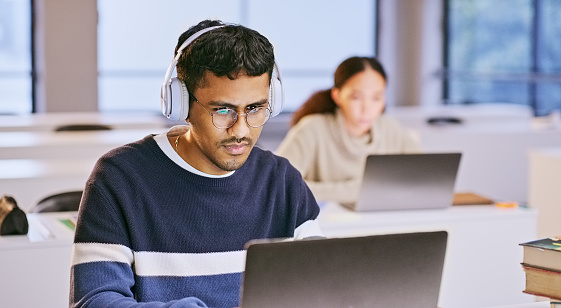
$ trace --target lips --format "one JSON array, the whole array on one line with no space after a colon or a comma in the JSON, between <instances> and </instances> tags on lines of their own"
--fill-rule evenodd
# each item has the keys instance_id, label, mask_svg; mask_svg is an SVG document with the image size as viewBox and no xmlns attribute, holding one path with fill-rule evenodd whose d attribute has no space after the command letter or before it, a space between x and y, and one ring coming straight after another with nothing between
<instances>
[{"instance_id":1,"label":"lips","mask_svg":"<svg viewBox=\"0 0 561 308\"><path fill-rule=\"evenodd\" d=\"M229 154L234 155L240 155L244 153L249 146L248 144L244 143L237 143L235 144L230 144L224 145L224 147Z\"/></svg>"}]
</instances>

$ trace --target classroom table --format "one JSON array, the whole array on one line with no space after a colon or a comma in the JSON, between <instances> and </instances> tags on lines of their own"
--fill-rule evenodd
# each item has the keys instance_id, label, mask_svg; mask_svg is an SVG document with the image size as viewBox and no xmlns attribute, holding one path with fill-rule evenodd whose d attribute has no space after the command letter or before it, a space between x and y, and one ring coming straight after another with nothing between
<instances>
[{"instance_id":1,"label":"classroom table","mask_svg":"<svg viewBox=\"0 0 561 308\"><path fill-rule=\"evenodd\" d=\"M54 212L50 213L28 213L29 229L28 235L20 235L0 236L0 307L32 307L53 308L68 307L71 255L71 251L74 233L70 221L75 220L77 212Z\"/></svg>"},{"instance_id":2,"label":"classroom table","mask_svg":"<svg viewBox=\"0 0 561 308\"><path fill-rule=\"evenodd\" d=\"M486 308L550 308L550 302L548 301L540 301L538 302L534 302L522 304L511 305L495 306Z\"/></svg>"},{"instance_id":3,"label":"classroom table","mask_svg":"<svg viewBox=\"0 0 561 308\"><path fill-rule=\"evenodd\" d=\"M448 232L448 243L438 306L449 308L467 308L528 303L533 302L535 297L522 292L525 286L525 277L520 264L522 260L522 248L517 244L535 239L537 230L537 210L528 208L498 208L494 205L474 205L454 206L444 209L393 211L367 212L354 212L334 203L324 203L318 220L324 234L329 237L342 237L397 233L444 230Z\"/></svg>"},{"instance_id":4,"label":"classroom table","mask_svg":"<svg viewBox=\"0 0 561 308\"><path fill-rule=\"evenodd\" d=\"M38 159L4 159L0 160L0 195L8 195L14 197L19 206L22 210L27 211L37 204L43 198L53 194L77 190L83 190L87 179L92 171L98 157L86 157L84 158Z\"/></svg>"},{"instance_id":5,"label":"classroom table","mask_svg":"<svg viewBox=\"0 0 561 308\"><path fill-rule=\"evenodd\" d=\"M166 129L160 128L146 128L142 129L129 129L94 131L76 131L62 132L46 131L42 132L36 131L6 132L0 132L0 159L12 159L16 158L20 159L31 158L60 158L67 157L71 158L90 157L99 157L110 150L124 144L139 140L150 134L154 134L166 131Z\"/></svg>"},{"instance_id":6,"label":"classroom table","mask_svg":"<svg viewBox=\"0 0 561 308\"><path fill-rule=\"evenodd\" d=\"M86 181L99 157L111 150L122 145L142 139L148 135L165 131L166 129L147 128L145 129L126 129L103 131L56 132L52 131L43 132L37 131L9 132L0 132L0 195L10 195L14 197L22 209L27 210L36 205L39 200L50 195L67 191L83 189Z\"/></svg>"},{"instance_id":7,"label":"classroom table","mask_svg":"<svg viewBox=\"0 0 561 308\"><path fill-rule=\"evenodd\" d=\"M524 208L502 209L491 206L455 206L448 209L436 210L401 211L357 213L345 209L334 203L323 204L318 221L326 236L337 237L410 232L445 230L449 232L449 239L438 306L447 308L480 307L528 304L535 302L535 297L524 293L524 278L521 266L522 250L519 243L535 239L537 218L537 210ZM0 285L0 302L7 307L67 307L73 230L62 221L75 218L76 212L29 213L30 230L28 236L16 236L0 237ZM29 292L34 292L34 296L29 296Z\"/></svg>"},{"instance_id":8,"label":"classroom table","mask_svg":"<svg viewBox=\"0 0 561 308\"><path fill-rule=\"evenodd\" d=\"M39 132L53 131L57 128L61 126L76 124L94 124L108 126L114 129L140 129L170 127L182 121L171 121L159 113L145 112L79 112L49 112L47 113L40 113L9 115L0 115L0 132L32 131Z\"/></svg>"}]
</instances>

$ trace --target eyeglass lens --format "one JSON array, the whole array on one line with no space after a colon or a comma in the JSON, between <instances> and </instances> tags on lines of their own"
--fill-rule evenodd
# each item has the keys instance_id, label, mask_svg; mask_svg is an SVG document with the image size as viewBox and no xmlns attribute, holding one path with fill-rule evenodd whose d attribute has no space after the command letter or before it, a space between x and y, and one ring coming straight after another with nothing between
<instances>
[{"instance_id":1,"label":"eyeglass lens","mask_svg":"<svg viewBox=\"0 0 561 308\"><path fill-rule=\"evenodd\" d=\"M228 128L232 126L237 122L238 118L238 113L232 109L227 108L225 109L218 110L212 114L213 124L218 128ZM252 127L256 128L260 127L265 124L268 120L270 116L270 110L265 107L257 107L250 110L245 113L245 119L247 124Z\"/></svg>"}]
</instances>

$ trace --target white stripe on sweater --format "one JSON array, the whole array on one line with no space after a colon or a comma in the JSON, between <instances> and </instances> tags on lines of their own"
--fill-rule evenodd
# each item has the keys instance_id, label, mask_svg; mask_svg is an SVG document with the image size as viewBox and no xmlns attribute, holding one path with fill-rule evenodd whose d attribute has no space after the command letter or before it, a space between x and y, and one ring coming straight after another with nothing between
<instances>
[{"instance_id":1,"label":"white stripe on sweater","mask_svg":"<svg viewBox=\"0 0 561 308\"><path fill-rule=\"evenodd\" d=\"M243 272L245 267L245 259L246 253L243 249L242 251L221 252L209 253L168 253L146 252L139 252L135 253L135 266L136 274L142 276L198 276L237 273Z\"/></svg>"},{"instance_id":2,"label":"white stripe on sweater","mask_svg":"<svg viewBox=\"0 0 561 308\"><path fill-rule=\"evenodd\" d=\"M135 273L140 276L198 276L237 273L243 272L245 267L246 250L224 252L202 253L185 253L151 252L144 251L138 252L134 252L127 247L122 245L112 244L90 243L74 243L73 250L72 265L94 262L117 262L132 265L134 262ZM323 236L318 224L316 220L311 220L304 223L295 229L295 235L294 239L298 240L310 237ZM284 240L294 240L290 238Z\"/></svg>"},{"instance_id":3,"label":"white stripe on sweater","mask_svg":"<svg viewBox=\"0 0 561 308\"><path fill-rule=\"evenodd\" d=\"M212 275L243 272L245 265L245 251L220 252L212 253L181 253L147 252L133 252L125 246L112 244L88 243L76 243L73 247L73 256L72 265L95 262L114 262L125 263L130 265L134 263L135 273L141 276L191 276Z\"/></svg>"},{"instance_id":4,"label":"white stripe on sweater","mask_svg":"<svg viewBox=\"0 0 561 308\"><path fill-rule=\"evenodd\" d=\"M122 245L112 244L88 243L76 243L73 245L72 258L72 265L75 265L83 263L97 262L101 262L105 261L132 264L133 260L133 252L127 247Z\"/></svg>"}]
</instances>

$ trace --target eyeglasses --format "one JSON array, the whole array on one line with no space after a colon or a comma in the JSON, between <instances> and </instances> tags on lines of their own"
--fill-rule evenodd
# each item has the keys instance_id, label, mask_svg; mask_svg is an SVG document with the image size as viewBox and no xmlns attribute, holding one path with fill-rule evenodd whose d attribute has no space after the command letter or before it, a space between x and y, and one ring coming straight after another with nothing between
<instances>
[{"instance_id":1,"label":"eyeglasses","mask_svg":"<svg viewBox=\"0 0 561 308\"><path fill-rule=\"evenodd\" d=\"M271 114L271 110L267 107L260 106L256 107L247 107L245 113L238 113L234 110L230 108L219 109L214 112L210 111L199 102L193 95L189 93L192 99L198 103L202 107L211 115L213 124L216 128L223 129L229 128L233 126L237 121L239 116L245 115L246 122L249 126L254 128L258 128L264 125L269 119Z\"/></svg>"}]
</instances>

